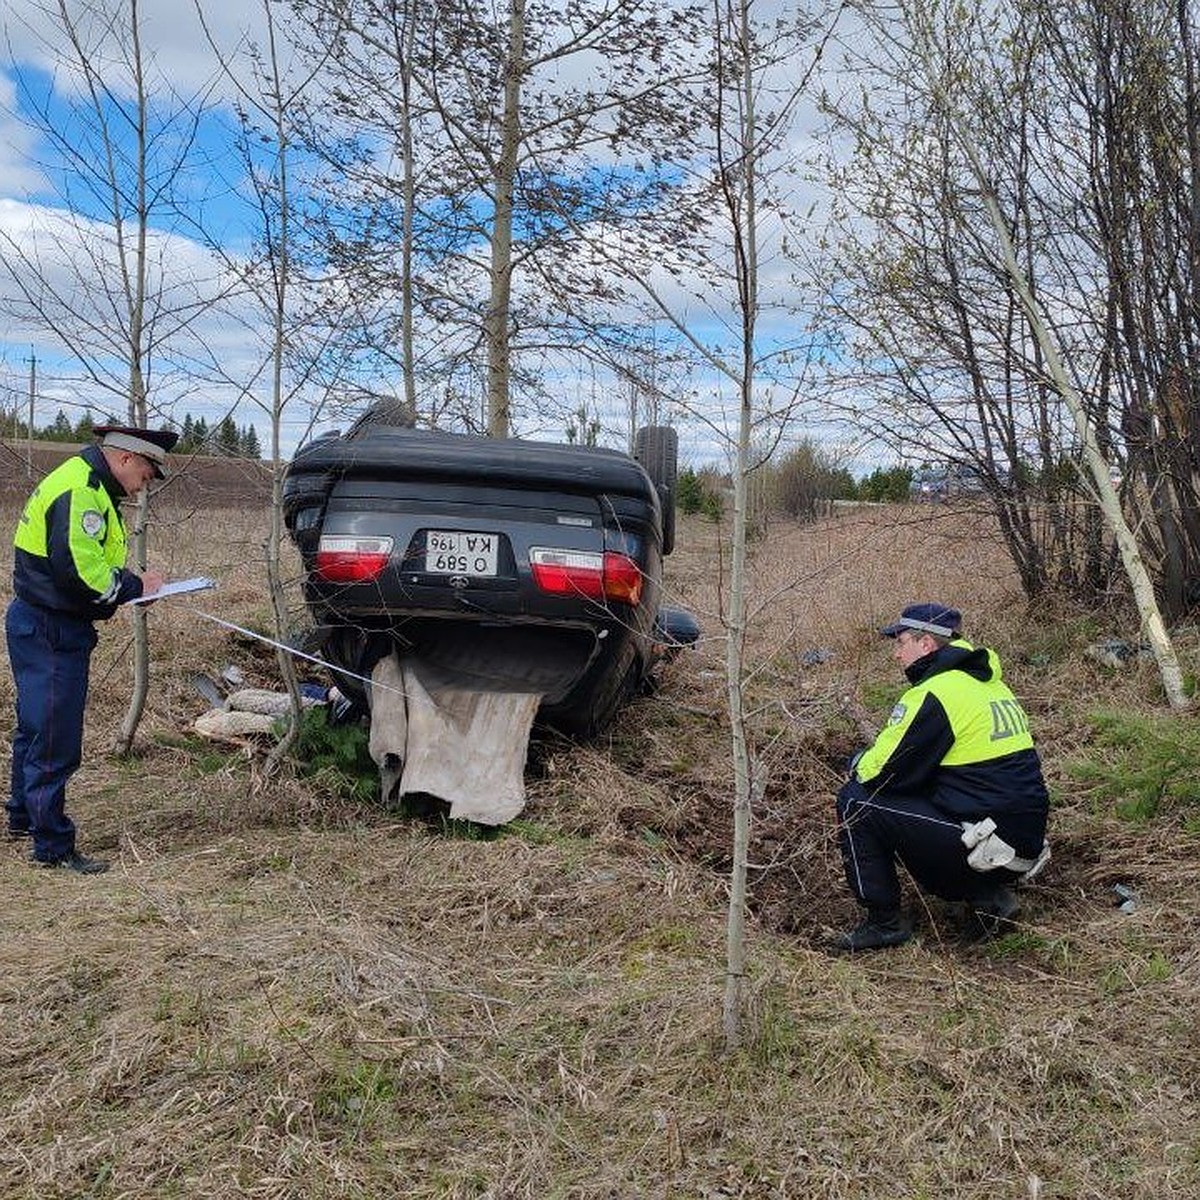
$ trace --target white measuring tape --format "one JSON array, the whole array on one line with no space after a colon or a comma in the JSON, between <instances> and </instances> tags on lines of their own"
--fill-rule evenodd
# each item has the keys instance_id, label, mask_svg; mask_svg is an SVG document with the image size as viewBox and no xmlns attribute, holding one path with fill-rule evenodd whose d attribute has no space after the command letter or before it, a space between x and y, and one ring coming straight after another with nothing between
<instances>
[{"instance_id":1,"label":"white measuring tape","mask_svg":"<svg viewBox=\"0 0 1200 1200\"><path fill-rule=\"evenodd\" d=\"M215 624L286 652L294 656L316 664L338 674L361 681L374 689L388 691L407 698L407 693L402 689L374 681L369 677L353 672L276 640L200 610L191 610L197 615Z\"/></svg>"}]
</instances>

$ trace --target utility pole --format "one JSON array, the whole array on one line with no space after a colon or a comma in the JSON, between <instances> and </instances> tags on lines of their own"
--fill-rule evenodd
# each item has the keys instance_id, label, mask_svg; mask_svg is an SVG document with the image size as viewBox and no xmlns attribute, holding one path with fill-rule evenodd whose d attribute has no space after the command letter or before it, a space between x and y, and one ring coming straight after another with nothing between
<instances>
[{"instance_id":1,"label":"utility pole","mask_svg":"<svg viewBox=\"0 0 1200 1200\"><path fill-rule=\"evenodd\" d=\"M30 365L29 394L29 412L27 434L27 473L29 478L33 479L33 450L36 383L36 357L31 346Z\"/></svg>"}]
</instances>

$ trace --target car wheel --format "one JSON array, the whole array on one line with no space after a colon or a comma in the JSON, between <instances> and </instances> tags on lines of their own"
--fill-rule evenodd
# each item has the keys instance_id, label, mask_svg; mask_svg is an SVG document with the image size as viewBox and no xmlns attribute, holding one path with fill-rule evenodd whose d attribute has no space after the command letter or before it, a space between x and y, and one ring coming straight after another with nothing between
<instances>
[{"instance_id":1,"label":"car wheel","mask_svg":"<svg viewBox=\"0 0 1200 1200\"><path fill-rule=\"evenodd\" d=\"M369 678L377 663L395 648L387 634L376 631L367 631L352 626L339 624L329 627L323 646L324 654L332 669L331 674L338 689L366 712L369 708L368 688L362 679Z\"/></svg>"},{"instance_id":2,"label":"car wheel","mask_svg":"<svg viewBox=\"0 0 1200 1200\"><path fill-rule=\"evenodd\" d=\"M671 426L647 426L636 431L634 445L634 458L642 466L658 491L662 513L662 551L664 555L671 553L675 539L675 489L678 455L678 431Z\"/></svg>"},{"instance_id":3,"label":"car wheel","mask_svg":"<svg viewBox=\"0 0 1200 1200\"><path fill-rule=\"evenodd\" d=\"M549 727L566 736L584 740L595 739L610 726L622 704L638 691L644 667L637 640L631 636L620 650L617 662L598 664L600 674L590 673L562 704L554 706L554 714L545 722Z\"/></svg>"}]
</instances>

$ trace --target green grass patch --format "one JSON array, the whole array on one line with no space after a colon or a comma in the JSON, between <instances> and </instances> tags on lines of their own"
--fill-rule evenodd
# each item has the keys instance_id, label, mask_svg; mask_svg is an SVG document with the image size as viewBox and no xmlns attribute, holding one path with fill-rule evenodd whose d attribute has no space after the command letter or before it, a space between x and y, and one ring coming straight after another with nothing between
<instances>
[{"instance_id":1,"label":"green grass patch","mask_svg":"<svg viewBox=\"0 0 1200 1200\"><path fill-rule=\"evenodd\" d=\"M989 957L1000 959L1018 958L1034 954L1044 954L1049 948L1049 939L1034 931L1016 930L1001 935L984 944L985 951Z\"/></svg>"},{"instance_id":2,"label":"green grass patch","mask_svg":"<svg viewBox=\"0 0 1200 1200\"><path fill-rule=\"evenodd\" d=\"M894 708L901 690L894 680L864 681L860 691L862 703L871 713L888 714Z\"/></svg>"},{"instance_id":3,"label":"green grass patch","mask_svg":"<svg viewBox=\"0 0 1200 1200\"><path fill-rule=\"evenodd\" d=\"M225 749L198 735L164 732L153 735L152 741L156 746L181 751L187 755L191 774L196 775L213 775L225 770L231 763L239 760L243 756ZM140 765L133 764L135 771L141 771Z\"/></svg>"},{"instance_id":4,"label":"green grass patch","mask_svg":"<svg viewBox=\"0 0 1200 1200\"><path fill-rule=\"evenodd\" d=\"M379 792L379 772L368 750L369 734L364 725L357 722L337 724L329 722L326 708L315 706L302 712L299 732L292 753L300 774L306 778L318 777L337 794L349 800L365 803L375 800Z\"/></svg>"},{"instance_id":5,"label":"green grass patch","mask_svg":"<svg viewBox=\"0 0 1200 1200\"><path fill-rule=\"evenodd\" d=\"M1100 988L1103 994L1110 997L1133 991L1137 991L1151 985L1163 983L1170 979L1174 970L1172 962L1157 949L1144 958L1134 958L1109 966L1100 977Z\"/></svg>"},{"instance_id":6,"label":"green grass patch","mask_svg":"<svg viewBox=\"0 0 1200 1200\"><path fill-rule=\"evenodd\" d=\"M521 818L516 818L498 829L500 836L515 837L531 845L538 846L549 845L561 840L561 835L543 822Z\"/></svg>"},{"instance_id":7,"label":"green grass patch","mask_svg":"<svg viewBox=\"0 0 1200 1200\"><path fill-rule=\"evenodd\" d=\"M191 765L194 772L202 776L216 775L226 770L230 764L238 759L237 755L208 746L197 750L191 758Z\"/></svg>"},{"instance_id":8,"label":"green grass patch","mask_svg":"<svg viewBox=\"0 0 1200 1200\"><path fill-rule=\"evenodd\" d=\"M1071 619L1038 623L1022 628L1022 645L1013 651L1013 657L1040 670L1076 659L1084 646L1101 638L1104 632L1100 619L1094 614L1081 614Z\"/></svg>"},{"instance_id":9,"label":"green grass patch","mask_svg":"<svg viewBox=\"0 0 1200 1200\"><path fill-rule=\"evenodd\" d=\"M355 1135L372 1124L391 1109L399 1093L396 1081L386 1064L369 1061L360 1061L347 1064L328 1073L317 1090L314 1100L314 1106L319 1116Z\"/></svg>"},{"instance_id":10,"label":"green grass patch","mask_svg":"<svg viewBox=\"0 0 1200 1200\"><path fill-rule=\"evenodd\" d=\"M1195 767L1200 758L1200 726L1191 718L1104 710L1088 717L1094 736L1088 757L1068 764L1069 775L1094 789L1096 796L1114 803L1118 815L1133 822L1144 822L1163 812L1181 808L1200 807L1200 776Z\"/></svg>"}]
</instances>

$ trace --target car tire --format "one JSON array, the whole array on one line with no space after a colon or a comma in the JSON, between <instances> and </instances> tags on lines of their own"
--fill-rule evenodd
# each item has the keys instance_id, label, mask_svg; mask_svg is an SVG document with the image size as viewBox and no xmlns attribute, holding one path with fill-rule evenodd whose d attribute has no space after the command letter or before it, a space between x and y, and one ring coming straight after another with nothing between
<instances>
[{"instance_id":1,"label":"car tire","mask_svg":"<svg viewBox=\"0 0 1200 1200\"><path fill-rule=\"evenodd\" d=\"M368 687L364 680L369 679L377 663L394 649L393 641L386 633L361 629L351 625L338 623L329 626L324 635L322 650L329 667L333 681L340 691L364 711L368 711L370 706Z\"/></svg>"},{"instance_id":2,"label":"car tire","mask_svg":"<svg viewBox=\"0 0 1200 1200\"><path fill-rule=\"evenodd\" d=\"M638 690L645 667L636 638L630 636L619 652L618 662L604 665L600 679L595 678L598 664L562 704L555 706L555 714L546 721L547 726L565 736L587 741L597 738L611 726L619 709Z\"/></svg>"},{"instance_id":3,"label":"car tire","mask_svg":"<svg viewBox=\"0 0 1200 1200\"><path fill-rule=\"evenodd\" d=\"M678 459L678 431L671 426L648 426L637 429L634 442L634 458L643 467L658 492L662 514L662 552L665 556L673 551L675 539L675 489Z\"/></svg>"}]
</instances>

